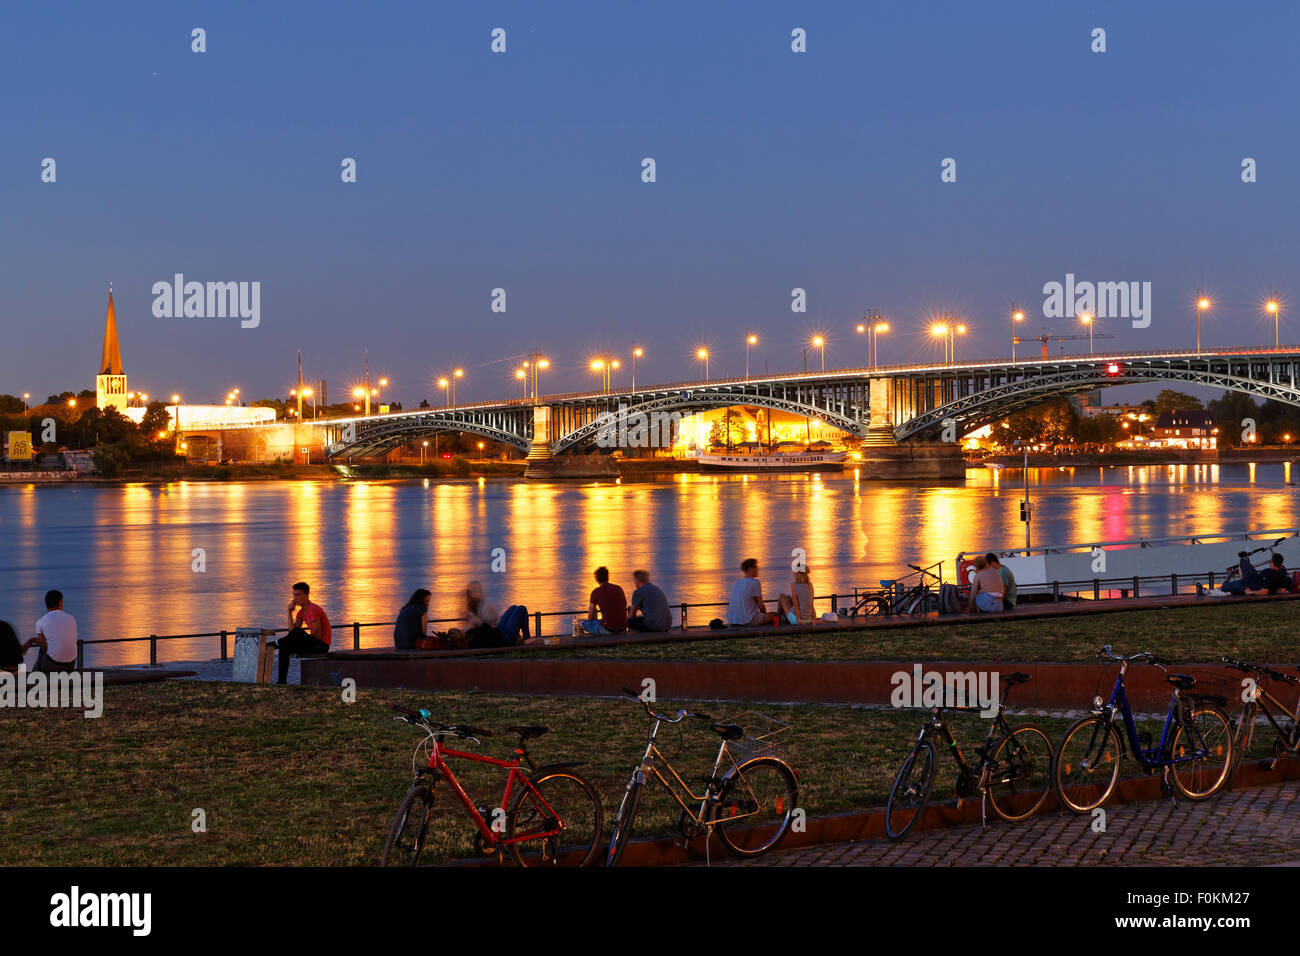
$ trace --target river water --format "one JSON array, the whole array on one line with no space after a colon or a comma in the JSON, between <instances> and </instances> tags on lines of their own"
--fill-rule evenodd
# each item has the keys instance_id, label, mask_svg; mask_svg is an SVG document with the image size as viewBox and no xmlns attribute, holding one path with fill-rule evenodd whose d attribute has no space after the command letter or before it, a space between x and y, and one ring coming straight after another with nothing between
<instances>
[{"instance_id":1,"label":"river water","mask_svg":"<svg viewBox=\"0 0 1300 956\"><path fill-rule=\"evenodd\" d=\"M817 593L846 592L901 574L905 564L942 561L948 578L958 551L1024 546L1024 527L1018 519L1024 471L974 468L964 484L880 483L843 475L732 476L680 475L654 481L540 483L517 480L354 482L193 482L0 487L0 616L29 638L47 589L60 588L84 638L203 633L248 626L283 626L291 583L304 578L335 625L335 647L351 646L350 622L390 622L415 587L432 590L434 617L455 617L465 582L480 578L495 604L523 603L532 611L585 610L594 568L603 563L630 595L632 570L646 567L673 603L723 601L743 557L758 558L766 597L788 589L792 549L805 548ZM1300 526L1300 510L1288 463L1228 464L1030 469L1035 545ZM160 642L160 661L217 657L219 642L211 638ZM105 665L148 661L148 643L88 647L87 662ZM391 628L366 628L361 646L391 646ZM691 623L703 623L719 611L696 611ZM549 623L547 631L568 629L568 619Z\"/></svg>"}]
</instances>

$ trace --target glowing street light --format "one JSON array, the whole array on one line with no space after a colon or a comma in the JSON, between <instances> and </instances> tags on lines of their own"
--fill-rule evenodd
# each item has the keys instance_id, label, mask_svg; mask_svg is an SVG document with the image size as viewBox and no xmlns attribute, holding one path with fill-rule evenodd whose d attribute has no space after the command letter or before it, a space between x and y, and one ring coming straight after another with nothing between
<instances>
[{"instance_id":1,"label":"glowing street light","mask_svg":"<svg viewBox=\"0 0 1300 956\"><path fill-rule=\"evenodd\" d=\"M1079 315L1079 321L1087 326L1089 334L1089 355L1093 355L1093 317L1090 313L1084 312Z\"/></svg>"},{"instance_id":2,"label":"glowing street light","mask_svg":"<svg viewBox=\"0 0 1300 956\"><path fill-rule=\"evenodd\" d=\"M825 372L824 355L824 350L825 340L823 336L819 334L813 336L811 343L812 347L819 350L820 356L821 371Z\"/></svg>"},{"instance_id":3,"label":"glowing street light","mask_svg":"<svg viewBox=\"0 0 1300 956\"><path fill-rule=\"evenodd\" d=\"M522 367L516 370L515 376L521 385L521 399L527 399L527 371Z\"/></svg>"},{"instance_id":4,"label":"glowing street light","mask_svg":"<svg viewBox=\"0 0 1300 956\"><path fill-rule=\"evenodd\" d=\"M643 349L634 343L631 354L632 358L632 388L635 392L636 386L636 359L643 356Z\"/></svg>"},{"instance_id":5,"label":"glowing street light","mask_svg":"<svg viewBox=\"0 0 1300 956\"><path fill-rule=\"evenodd\" d=\"M28 409L28 402L30 398L30 393L24 392L22 396L23 401L24 405L24 415Z\"/></svg>"},{"instance_id":6,"label":"glowing street light","mask_svg":"<svg viewBox=\"0 0 1300 956\"><path fill-rule=\"evenodd\" d=\"M444 390L445 405L450 408L450 391L449 393L450 383L446 376L438 379L437 386Z\"/></svg>"},{"instance_id":7,"label":"glowing street light","mask_svg":"<svg viewBox=\"0 0 1300 956\"><path fill-rule=\"evenodd\" d=\"M745 340L745 377L747 382L749 379L749 353L750 347L756 345L758 341L757 335L751 332L747 332Z\"/></svg>"},{"instance_id":8,"label":"glowing street light","mask_svg":"<svg viewBox=\"0 0 1300 956\"><path fill-rule=\"evenodd\" d=\"M1200 329L1202 312L1211 306L1211 302L1198 288L1197 292L1196 311L1196 351L1199 356L1201 351L1200 336Z\"/></svg>"},{"instance_id":9,"label":"glowing street light","mask_svg":"<svg viewBox=\"0 0 1300 956\"><path fill-rule=\"evenodd\" d=\"M709 353L707 348L702 347L697 349L696 355L697 359L703 361L705 365L705 383L707 384L709 380Z\"/></svg>"},{"instance_id":10,"label":"glowing street light","mask_svg":"<svg viewBox=\"0 0 1300 956\"><path fill-rule=\"evenodd\" d=\"M1280 349L1280 335L1279 322L1280 306L1278 301L1274 298L1269 300L1266 304L1266 311L1272 315L1275 321L1275 349Z\"/></svg>"},{"instance_id":11,"label":"glowing street light","mask_svg":"<svg viewBox=\"0 0 1300 956\"><path fill-rule=\"evenodd\" d=\"M875 368L878 357L878 334L889 332L889 324L880 321L881 317L879 313L875 313L869 316L864 317L865 321L857 325L857 332L867 335L868 353L868 368Z\"/></svg>"},{"instance_id":12,"label":"glowing street light","mask_svg":"<svg viewBox=\"0 0 1300 956\"><path fill-rule=\"evenodd\" d=\"M421 448L421 460L420 462L423 467L425 461L425 454L429 443L428 440L423 440Z\"/></svg>"},{"instance_id":13,"label":"glowing street light","mask_svg":"<svg viewBox=\"0 0 1300 956\"><path fill-rule=\"evenodd\" d=\"M1015 346L1016 348L1017 338L1015 330L1015 323L1024 320L1025 316L1024 312L1016 307L1016 303L1012 302L1011 322L1012 344L1012 363L1014 364L1016 360Z\"/></svg>"}]
</instances>

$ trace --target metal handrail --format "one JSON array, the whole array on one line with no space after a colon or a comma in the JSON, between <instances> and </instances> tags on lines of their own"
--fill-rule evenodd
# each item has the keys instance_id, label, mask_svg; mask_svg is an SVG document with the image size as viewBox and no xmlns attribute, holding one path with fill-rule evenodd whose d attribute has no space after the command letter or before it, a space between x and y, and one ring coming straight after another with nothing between
<instances>
[{"instance_id":1,"label":"metal handrail","mask_svg":"<svg viewBox=\"0 0 1300 956\"><path fill-rule=\"evenodd\" d=\"M221 639L221 661L228 660L228 638L238 627L211 632L164 635L151 634L146 636L86 639L78 638L77 667L84 667L84 647L90 645L150 642L150 666L157 666L157 646L159 641L195 639L217 637ZM728 607L729 601L692 603L682 602L670 606L670 610L675 608L679 614L678 630L686 630L689 609ZM565 617L585 615L586 609L577 610L535 611L531 613L534 623L534 636L543 637L541 622L543 618ZM353 650L360 650L360 633L362 629L380 627L393 627L396 621L366 622L354 621L349 624L340 624L337 629L351 629L353 638ZM814 608L818 601L829 601L831 612L837 612L840 599L854 598L852 593L832 593L813 596ZM465 620L461 617L430 619L431 624L460 624ZM288 633L289 627L261 629L275 634Z\"/></svg>"}]
</instances>

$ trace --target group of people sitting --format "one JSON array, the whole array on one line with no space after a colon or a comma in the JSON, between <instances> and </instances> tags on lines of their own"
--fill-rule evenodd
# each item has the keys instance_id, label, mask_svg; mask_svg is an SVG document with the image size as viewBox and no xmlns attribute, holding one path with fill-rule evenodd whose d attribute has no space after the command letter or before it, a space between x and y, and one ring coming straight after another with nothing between
<instances>
[{"instance_id":1,"label":"group of people sitting","mask_svg":"<svg viewBox=\"0 0 1300 956\"><path fill-rule=\"evenodd\" d=\"M442 632L429 632L429 615L432 595L428 589L417 589L399 613L394 630L394 645L400 649L457 649L539 644L542 638L531 634L527 606L512 604L500 614L486 596L481 581L471 581L465 589L461 625ZM590 593L587 616L577 622L583 633L594 636L618 634L628 630L651 632L665 632L672 626L671 611L664 591L650 581L649 573L643 569L632 572L636 585L629 603L623 587L610 582L608 568L601 566L593 572L597 585Z\"/></svg>"}]
</instances>

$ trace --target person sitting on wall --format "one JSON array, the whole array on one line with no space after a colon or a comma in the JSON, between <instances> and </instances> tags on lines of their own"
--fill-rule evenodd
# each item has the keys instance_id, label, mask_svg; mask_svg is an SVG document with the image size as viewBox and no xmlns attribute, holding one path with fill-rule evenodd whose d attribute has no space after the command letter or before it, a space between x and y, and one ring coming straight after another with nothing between
<instances>
[{"instance_id":1,"label":"person sitting on wall","mask_svg":"<svg viewBox=\"0 0 1300 956\"><path fill-rule=\"evenodd\" d=\"M292 599L288 607L288 633L276 642L270 642L270 646L278 646L278 684L285 685L293 653L303 654L324 654L331 648L332 634L329 619L323 609L309 599L310 588L306 582L297 582L292 587Z\"/></svg>"},{"instance_id":2,"label":"person sitting on wall","mask_svg":"<svg viewBox=\"0 0 1300 956\"><path fill-rule=\"evenodd\" d=\"M394 646L398 649L415 650L418 642L427 636L428 617L431 600L431 591L421 588L413 593L404 607L399 611L394 630Z\"/></svg>"},{"instance_id":3,"label":"person sitting on wall","mask_svg":"<svg viewBox=\"0 0 1300 956\"><path fill-rule=\"evenodd\" d=\"M667 632L671 626L671 614L665 594L659 587L651 582L648 572L644 570L635 570L633 576L637 586L632 594L628 625L628 629L645 632Z\"/></svg>"},{"instance_id":4,"label":"person sitting on wall","mask_svg":"<svg viewBox=\"0 0 1300 956\"><path fill-rule=\"evenodd\" d=\"M600 636L620 633L627 629L627 603L626 594L620 586L610 583L608 569L603 566L596 569L594 575L598 586L590 593L588 618L579 622L582 629L587 635ZM600 617L596 619L598 610Z\"/></svg>"},{"instance_id":5,"label":"person sitting on wall","mask_svg":"<svg viewBox=\"0 0 1300 956\"><path fill-rule=\"evenodd\" d=\"M1002 608L1009 611L1014 609L1017 599L1017 590L1015 578L1010 569L1003 565L995 553L990 552L984 556L990 567L997 569L1002 580L1004 589Z\"/></svg>"},{"instance_id":6,"label":"person sitting on wall","mask_svg":"<svg viewBox=\"0 0 1300 956\"><path fill-rule=\"evenodd\" d=\"M971 586L969 611L995 612L1002 610L1004 591L1002 578L997 569L990 567L986 558L981 555L974 559L975 572Z\"/></svg>"}]
</instances>

